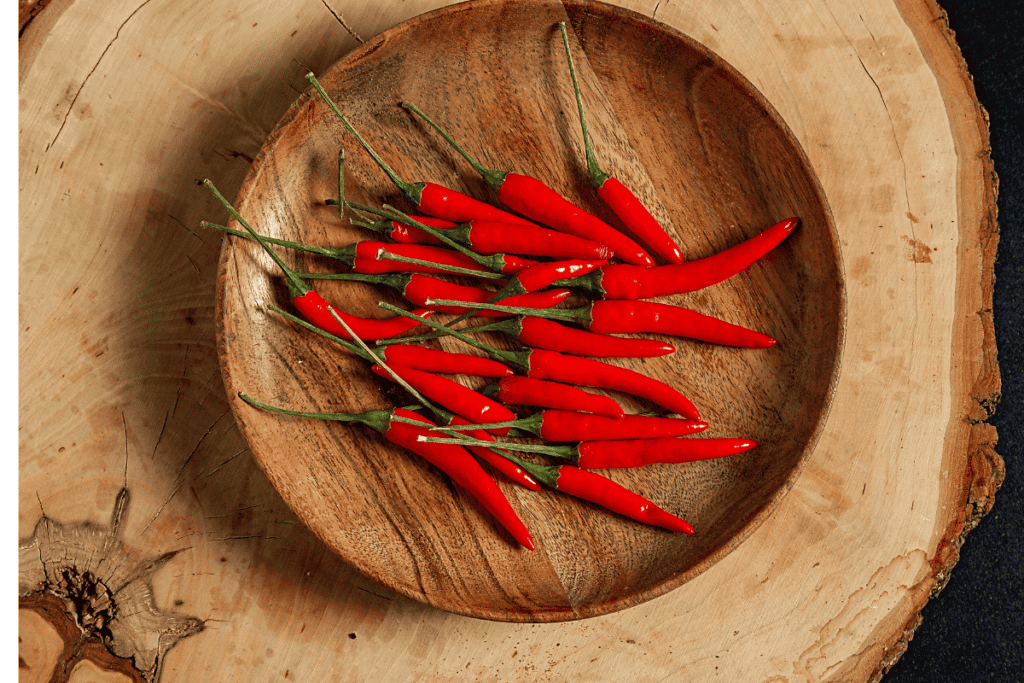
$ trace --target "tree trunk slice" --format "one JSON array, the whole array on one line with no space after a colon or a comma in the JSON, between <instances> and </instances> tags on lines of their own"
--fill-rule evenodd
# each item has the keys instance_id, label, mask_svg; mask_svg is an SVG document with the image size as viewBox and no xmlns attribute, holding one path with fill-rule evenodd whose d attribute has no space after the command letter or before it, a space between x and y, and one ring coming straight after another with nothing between
<instances>
[{"instance_id":1,"label":"tree trunk slice","mask_svg":"<svg viewBox=\"0 0 1024 683\"><path fill-rule=\"evenodd\" d=\"M924 0L776 3L770 15L757 3L628 3L709 47L749 79L782 115L806 151L829 200L839 236L847 295L846 344L833 404L816 449L790 493L770 518L736 550L693 581L647 604L584 621L534 626L476 620L433 609L383 588L341 562L292 514L248 453L229 409L216 357L213 291L221 239L196 227L220 209L194 181L209 177L233 197L269 131L306 86L305 71L321 72L352 48L396 23L449 3L299 2L278 8L231 3L54 1L25 26L20 45L20 537L30 539L40 518L104 529L122 486L134 496L116 534L132 558L156 558L181 550L148 575L157 612L202 620L203 629L164 653L161 680L305 679L448 680L453 678L618 680L654 678L814 681L876 680L904 651L928 599L944 586L965 535L990 508L1003 471L994 429L985 423L1000 395L991 315L992 269L998 235L986 120L940 8ZM56 652L51 634L39 633L33 655ZM100 681L104 659L75 668ZM23 643L40 622L34 614L23 619ZM29 556L25 561L31 581L47 580Z\"/></svg>"}]
</instances>

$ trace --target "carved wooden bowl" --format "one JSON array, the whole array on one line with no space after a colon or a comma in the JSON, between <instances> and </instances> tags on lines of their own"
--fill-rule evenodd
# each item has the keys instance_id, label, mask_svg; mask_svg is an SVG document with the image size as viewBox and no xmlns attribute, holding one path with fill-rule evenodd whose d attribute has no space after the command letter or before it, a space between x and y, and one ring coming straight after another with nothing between
<instances>
[{"instance_id":1,"label":"carved wooden bowl","mask_svg":"<svg viewBox=\"0 0 1024 683\"><path fill-rule=\"evenodd\" d=\"M616 225L588 183L577 111L557 23L567 21L597 157L663 218L690 260L716 253L791 215L802 223L789 239L747 271L703 291L662 299L768 333L780 343L767 350L740 350L674 338L675 354L648 360L614 361L671 383L694 401L712 426L703 436L742 436L761 444L748 453L713 461L608 472L611 477L695 525L693 537L648 527L586 502L547 490L537 493L500 482L538 544L533 553L518 546L473 499L432 466L361 426L282 416L253 408L236 397L241 390L267 403L304 411L356 412L410 403L351 354L267 309L290 306L281 273L252 240L225 238L218 289L220 361L236 418L259 464L293 510L330 548L365 574L404 595L452 612L495 620L550 622L607 614L659 596L706 570L755 531L788 491L810 455L826 417L841 354L845 305L837 237L823 193L794 135L762 96L730 66L691 39L640 15L594 2L487 2L450 6L393 28L345 57L318 79L365 138L404 180L439 182L496 203L480 178L434 133L397 103L414 101L487 166L531 174ZM319 245L341 245L369 237L323 201L336 196L338 147L345 146L346 198L364 204L412 209L311 88L293 105L266 143L243 185L235 206L263 234ZM358 315L385 317L378 300L404 305L395 294L360 283L321 282L316 288L341 309ZM337 268L329 262L279 248L278 252L299 271ZM652 410L655 406L618 395L629 412ZM479 388L485 380L460 376L466 384ZM512 348L513 342L496 335L490 341ZM472 351L448 340L443 348Z\"/></svg>"}]
</instances>

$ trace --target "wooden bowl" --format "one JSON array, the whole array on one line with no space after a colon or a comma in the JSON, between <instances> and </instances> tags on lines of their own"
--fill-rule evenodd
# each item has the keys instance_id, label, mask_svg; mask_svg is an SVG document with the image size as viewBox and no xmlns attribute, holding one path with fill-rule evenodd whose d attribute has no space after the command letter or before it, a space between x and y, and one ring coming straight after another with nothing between
<instances>
[{"instance_id":1,"label":"wooden bowl","mask_svg":"<svg viewBox=\"0 0 1024 683\"><path fill-rule=\"evenodd\" d=\"M447 7L394 27L344 58L319 79L358 130L404 180L439 182L492 202L497 200L461 158L398 103L408 99L433 116L487 166L532 174L614 224L587 181L581 133L557 22L567 20L598 159L664 218L690 260L716 253L791 215L801 217L801 227L788 240L742 274L699 292L663 299L772 334L780 343L768 350L740 350L674 338L678 351L663 358L617 362L672 383L696 403L712 426L704 436L743 436L761 444L749 453L714 461L609 472L609 476L692 522L697 531L692 537L649 527L551 490L536 493L501 482L538 543L536 552L519 548L474 500L433 467L363 427L283 416L253 408L236 397L239 391L294 410L357 412L411 402L377 379L358 358L269 311L268 306L290 307L280 272L253 241L228 237L223 246L217 294L221 367L235 415L256 459L292 509L332 550L370 577L402 594L452 612L495 620L549 622L606 614L654 598L701 574L750 535L781 501L810 455L827 413L843 345L844 296L837 236L823 192L794 135L763 97L729 65L694 41L639 14L593 2L484 2ZM338 147L346 148L346 197L363 204L410 207L311 89L300 97L270 136L244 183L235 206L263 234L320 245L341 245L367 237L323 201L336 195ZM356 283L322 283L316 287L332 302L355 315L385 317L378 300L402 303L394 294ZM335 268L330 262L278 249L299 270ZM654 409L650 404L617 396L631 412ZM479 378L460 377L473 388L484 384ZM469 350L448 340L443 348Z\"/></svg>"}]
</instances>

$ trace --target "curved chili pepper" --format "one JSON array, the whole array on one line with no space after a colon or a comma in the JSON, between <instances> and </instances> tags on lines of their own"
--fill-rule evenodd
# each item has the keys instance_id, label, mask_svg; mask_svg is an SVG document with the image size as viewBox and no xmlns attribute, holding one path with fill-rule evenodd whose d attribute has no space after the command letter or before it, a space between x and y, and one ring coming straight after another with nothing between
<instances>
[{"instance_id":1,"label":"curved chili pepper","mask_svg":"<svg viewBox=\"0 0 1024 683\"><path fill-rule=\"evenodd\" d=\"M310 278L363 281L390 287L401 293L407 300L421 306L440 312L459 314L472 310L467 304L474 308L479 304L489 301L495 293L482 288L456 284L424 274L395 273L374 275L368 275L351 273L335 274L301 273L303 277ZM554 289L541 292L535 292L508 298L508 302L514 301L531 310L551 307L562 301L572 293L567 289ZM504 317L504 313L488 311L474 313L486 317ZM436 306L433 303L435 299L442 299L447 303Z\"/></svg>"},{"instance_id":2,"label":"curved chili pepper","mask_svg":"<svg viewBox=\"0 0 1024 683\"><path fill-rule=\"evenodd\" d=\"M627 368L609 365L589 358L563 355L556 352L529 348L519 351L498 349L434 321L424 320L425 325L446 330L448 334L486 352L491 358L515 367L528 376L540 379L546 379L626 392L649 400L692 419L700 419L699 412L689 399L668 384ZM380 303L382 307L402 315L410 315L386 303Z\"/></svg>"},{"instance_id":3,"label":"curved chili pepper","mask_svg":"<svg viewBox=\"0 0 1024 683\"><path fill-rule=\"evenodd\" d=\"M563 325L554 321L532 316L517 317L458 329L462 333L502 332L517 339L526 346L574 355L596 358L640 358L664 356L675 352L675 347L664 341L631 337L624 338L595 333ZM449 335L447 331L437 331L423 335L406 338L403 342L421 341ZM382 346L391 343L385 340L378 343Z\"/></svg>"},{"instance_id":4,"label":"curved chili pepper","mask_svg":"<svg viewBox=\"0 0 1024 683\"><path fill-rule=\"evenodd\" d=\"M569 384L511 375L485 387L481 393L506 405L524 405L536 407L585 412L613 418L625 417L620 405L610 397L592 394Z\"/></svg>"},{"instance_id":5,"label":"curved chili pepper","mask_svg":"<svg viewBox=\"0 0 1024 683\"><path fill-rule=\"evenodd\" d=\"M642 496L633 492L614 481L593 472L569 465L563 465L558 468L558 476L554 483L556 489L570 495L588 500L615 512L647 524L663 527L672 531L693 534L695 530L688 522L666 511Z\"/></svg>"},{"instance_id":6,"label":"curved chili pepper","mask_svg":"<svg viewBox=\"0 0 1024 683\"><path fill-rule=\"evenodd\" d=\"M437 349L406 344L397 344L384 347L378 352L386 363L399 365L418 370L454 374L461 374L484 377L511 377L514 373L508 367L491 359L471 354L455 353Z\"/></svg>"},{"instance_id":7,"label":"curved chili pepper","mask_svg":"<svg viewBox=\"0 0 1024 683\"><path fill-rule=\"evenodd\" d=\"M458 445L433 443L421 441L419 437L430 435L429 427L434 425L424 417L410 410L402 408L375 410L357 414L347 413L320 413L288 410L260 402L240 392L239 397L256 407L291 416L346 422L359 422L380 432L388 441L416 453L445 473L481 503L521 545L531 550L535 549L535 545L528 531L498 486L465 449ZM425 428L410 424L405 419L423 423Z\"/></svg>"},{"instance_id":8,"label":"curved chili pepper","mask_svg":"<svg viewBox=\"0 0 1024 683\"><path fill-rule=\"evenodd\" d=\"M707 422L641 415L626 415L621 418L613 418L572 411L549 409L528 416L496 423L477 423L475 427L491 431L498 429L514 429L541 437L546 441L565 442L594 441L612 441L682 436L698 433L708 428ZM464 431L458 428L451 428L455 431Z\"/></svg>"},{"instance_id":9,"label":"curved chili pepper","mask_svg":"<svg viewBox=\"0 0 1024 683\"><path fill-rule=\"evenodd\" d=\"M606 245L614 255L627 262L639 265L655 265L647 252L634 241L597 217L574 205L538 179L517 173L496 171L485 168L462 148L441 128L411 103L403 102L403 106L417 114L436 130L454 149L460 153L497 193L502 202L514 210L533 220L550 226L558 230Z\"/></svg>"},{"instance_id":10,"label":"curved chili pepper","mask_svg":"<svg viewBox=\"0 0 1024 683\"><path fill-rule=\"evenodd\" d=\"M607 265L587 276L574 280L568 284L586 289L593 295L608 299L646 299L695 291L723 281L744 270L770 251L792 233L799 224L799 219L794 217L778 222L757 235L713 255L683 263L644 268L625 264L615 264Z\"/></svg>"},{"instance_id":11,"label":"curved chili pepper","mask_svg":"<svg viewBox=\"0 0 1024 683\"><path fill-rule=\"evenodd\" d=\"M564 22L559 22L581 123L588 170L593 184L601 198L630 231L648 245L653 251L672 263L683 263L683 255L679 247L668 235L664 229L632 192L617 179L601 169L596 160L591 144L583 108L582 99L568 42L568 38Z\"/></svg>"},{"instance_id":12,"label":"curved chili pepper","mask_svg":"<svg viewBox=\"0 0 1024 683\"><path fill-rule=\"evenodd\" d=\"M209 180L205 180L204 184L241 225L245 227L250 236L256 239L284 274L293 304L309 321L318 327L338 336L351 339L351 337L335 319L334 314L345 320L359 337L365 340L375 340L391 338L415 328L421 323L415 319L429 315L433 312L429 310L418 309L409 316L398 316L387 319L368 319L345 313L333 307L298 277L296 273L286 265L263 238L254 231L244 219L221 194Z\"/></svg>"},{"instance_id":13,"label":"curved chili pepper","mask_svg":"<svg viewBox=\"0 0 1024 683\"><path fill-rule=\"evenodd\" d=\"M757 446L756 441L734 438L687 438L665 437L665 438L610 441L589 441L576 444L576 466L585 469L632 468L655 464L677 464L724 457L744 452Z\"/></svg>"},{"instance_id":14,"label":"curved chili pepper","mask_svg":"<svg viewBox=\"0 0 1024 683\"><path fill-rule=\"evenodd\" d=\"M398 221L386 219L372 222L368 221L351 221L356 225L384 235L396 243L413 244L422 244L439 245L444 244L441 240L433 235L414 226L404 224ZM459 224L428 216L409 216L414 220L439 230L447 230L455 227Z\"/></svg>"},{"instance_id":15,"label":"curved chili pepper","mask_svg":"<svg viewBox=\"0 0 1024 683\"><path fill-rule=\"evenodd\" d=\"M409 201L420 210L435 217L460 223L479 218L523 225L534 225L531 221L504 211L451 189L429 182L410 183L402 180L379 156L358 133L343 115L312 73L308 73L307 78L334 113L363 148L373 159Z\"/></svg>"},{"instance_id":16,"label":"curved chili pepper","mask_svg":"<svg viewBox=\"0 0 1024 683\"><path fill-rule=\"evenodd\" d=\"M764 334L708 316L686 308L658 302L617 300L603 300L575 309L538 310L528 311L508 305L485 303L475 304L481 310L520 315L530 315L579 323L591 331L600 334L623 333L657 333L694 339L722 345L747 348L766 348L776 345L776 340ZM442 306L451 303L439 297L430 306Z\"/></svg>"},{"instance_id":17,"label":"curved chili pepper","mask_svg":"<svg viewBox=\"0 0 1024 683\"><path fill-rule=\"evenodd\" d=\"M516 416L504 406L489 398L451 379L427 372L389 363L389 368L417 391L473 424L515 420ZM381 365L373 365L371 369L375 374L390 380L390 375ZM503 435L508 434L508 429L495 429L494 434Z\"/></svg>"}]
</instances>

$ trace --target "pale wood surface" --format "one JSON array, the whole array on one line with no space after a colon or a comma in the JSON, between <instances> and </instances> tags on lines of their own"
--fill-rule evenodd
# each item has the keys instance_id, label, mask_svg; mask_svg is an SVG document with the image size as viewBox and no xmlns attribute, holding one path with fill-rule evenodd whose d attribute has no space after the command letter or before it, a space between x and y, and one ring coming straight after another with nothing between
<instances>
[{"instance_id":1,"label":"pale wood surface","mask_svg":"<svg viewBox=\"0 0 1024 683\"><path fill-rule=\"evenodd\" d=\"M291 513L248 452L229 409L216 358L213 293L220 238L198 231L198 221L220 214L195 180L210 176L232 197L269 132L306 85L305 70L319 73L361 41L446 2L268 4L55 1L26 27L21 46L20 254L20 536L30 537L41 514L66 524L109 525L118 490L126 484L133 496L116 534L135 558L160 558L166 551L185 549L128 583L152 581L156 609L206 620L203 632L184 638L167 654L161 680L657 680L661 679L778 681L867 680L895 661L929 596L947 579L963 534L989 508L1003 468L984 418L999 394L990 314L991 270L996 240L994 191L985 120L940 13L930 2L811 2L629 3L625 6L673 26L721 55L760 90L791 126L817 173L836 219L847 291L847 325L841 372L828 421L806 469L779 508L741 547L696 579L651 602L615 614L562 624L524 625L475 620L424 606L370 581L339 560ZM45 632L33 640L33 654L54 651Z\"/></svg>"}]
</instances>

